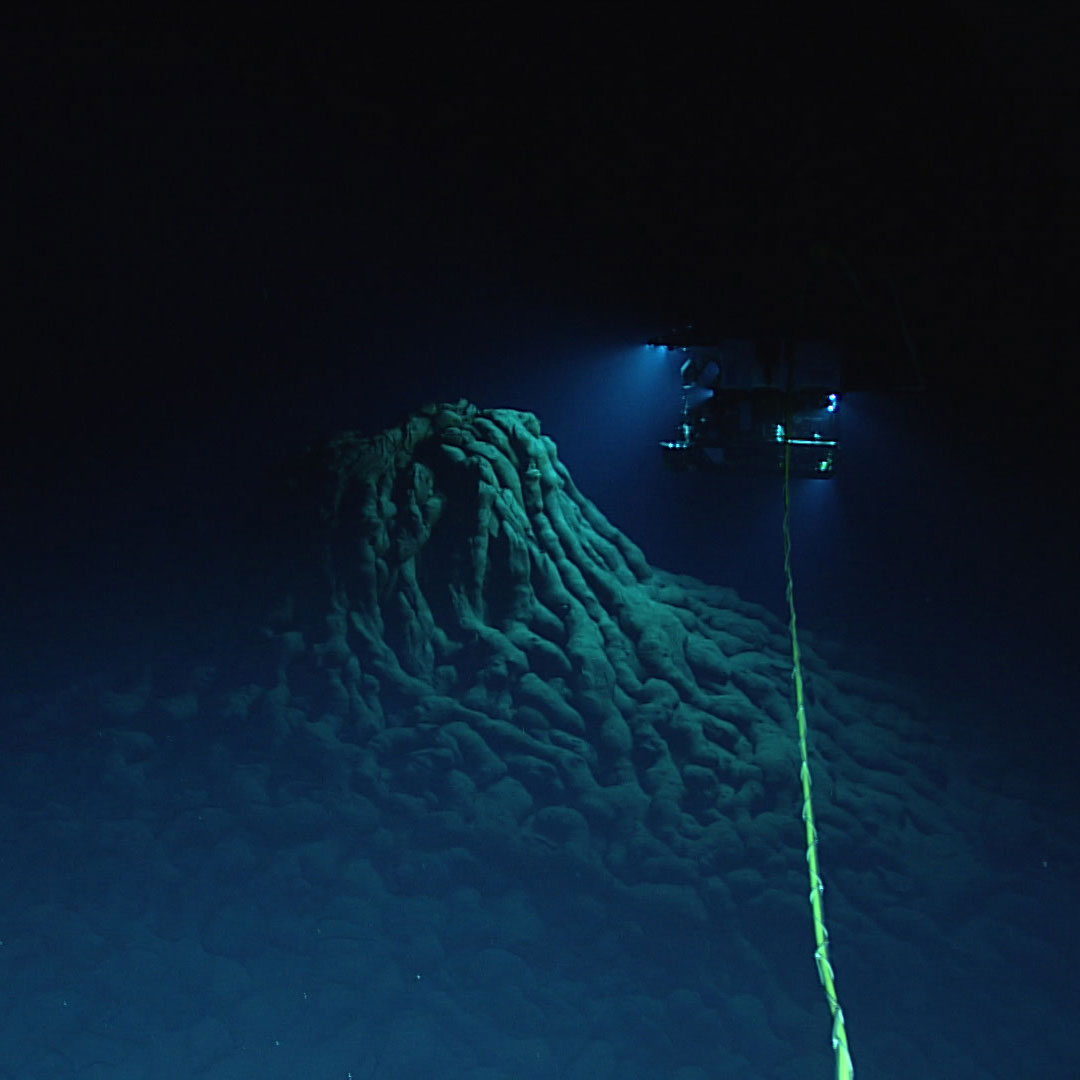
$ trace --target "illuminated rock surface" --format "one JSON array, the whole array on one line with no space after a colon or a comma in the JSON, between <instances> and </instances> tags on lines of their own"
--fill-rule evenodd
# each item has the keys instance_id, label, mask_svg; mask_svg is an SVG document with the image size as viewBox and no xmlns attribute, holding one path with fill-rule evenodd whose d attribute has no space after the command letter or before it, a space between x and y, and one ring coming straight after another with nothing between
<instances>
[{"instance_id":1,"label":"illuminated rock surface","mask_svg":"<svg viewBox=\"0 0 1080 1080\"><path fill-rule=\"evenodd\" d=\"M307 582L308 594L278 619L281 660L275 720L286 731L291 706L329 735L360 748L353 782L367 794L421 814L443 812L442 829L490 829L536 850L570 853L622 883L675 882L727 893L722 872L747 865L744 829L758 814L777 808L770 782L788 783L797 770L787 726L785 637L731 593L654 571L578 490L533 416L506 410L480 411L465 404L429 410L377 439L342 436L300 466L299 484L319 497L325 589ZM322 620L314 617L313 596L324 599ZM291 694L294 679L304 687L300 702Z\"/></svg>"}]
</instances>

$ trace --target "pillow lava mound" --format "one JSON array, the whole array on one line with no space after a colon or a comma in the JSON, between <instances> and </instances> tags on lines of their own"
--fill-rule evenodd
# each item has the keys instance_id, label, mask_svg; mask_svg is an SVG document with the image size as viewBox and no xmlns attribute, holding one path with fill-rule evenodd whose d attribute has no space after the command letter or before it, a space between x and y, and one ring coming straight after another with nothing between
<instances>
[{"instance_id":1,"label":"pillow lava mound","mask_svg":"<svg viewBox=\"0 0 1080 1080\"><path fill-rule=\"evenodd\" d=\"M762 903L773 925L782 910L810 936L787 631L771 615L727 590L656 570L577 488L533 414L461 403L428 406L375 438L346 433L304 456L291 471L290 519L302 523L286 562L292 577L264 632L276 642L275 674L236 696L229 709L287 736L298 728L341 752L343 781L382 810L414 821L451 875L460 861L494 849L537 860L572 861L599 884L692 925ZM822 829L842 819L845 848L881 886L898 867L898 852L877 837L891 823L943 859L956 857L929 796L931 745L877 684L829 672L810 649L815 700L813 724L819 781L859 778L843 795L846 811L821 807Z\"/></svg>"}]
</instances>

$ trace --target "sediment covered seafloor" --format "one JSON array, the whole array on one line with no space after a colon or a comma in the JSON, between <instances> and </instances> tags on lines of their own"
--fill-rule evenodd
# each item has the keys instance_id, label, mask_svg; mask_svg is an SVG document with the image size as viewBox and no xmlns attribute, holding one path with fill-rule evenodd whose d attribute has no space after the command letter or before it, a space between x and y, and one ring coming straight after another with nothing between
<instances>
[{"instance_id":1,"label":"sediment covered seafloor","mask_svg":"<svg viewBox=\"0 0 1080 1080\"><path fill-rule=\"evenodd\" d=\"M4 818L0 1078L420 1078L787 1078L832 1075L828 1012L815 974L786 626L731 591L660 571L581 494L532 414L460 404L427 407L376 438L346 432L297 460L263 514L265 543L250 554L267 613L236 646L186 671L163 665L121 685L102 680L6 703L10 747L1 767ZM879 1078L1062 1075L1060 1063L1080 1061L1062 1020L1076 1003L1076 945L1047 914L1067 907L1055 865L1068 849L1063 829L999 774L984 778L952 750L932 707L894 686L843 670L843 658L807 636L812 763L833 959L857 1068Z\"/></svg>"}]
</instances>

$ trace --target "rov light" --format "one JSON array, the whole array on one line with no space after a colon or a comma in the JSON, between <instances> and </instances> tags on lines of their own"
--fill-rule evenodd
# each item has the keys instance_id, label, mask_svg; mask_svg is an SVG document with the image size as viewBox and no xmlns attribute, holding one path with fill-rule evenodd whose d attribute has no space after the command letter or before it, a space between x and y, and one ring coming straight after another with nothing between
<instances>
[{"instance_id":1,"label":"rov light","mask_svg":"<svg viewBox=\"0 0 1080 1080\"><path fill-rule=\"evenodd\" d=\"M835 412L838 404L838 396L834 393L830 393L827 398L828 402L826 409L829 413Z\"/></svg>"}]
</instances>

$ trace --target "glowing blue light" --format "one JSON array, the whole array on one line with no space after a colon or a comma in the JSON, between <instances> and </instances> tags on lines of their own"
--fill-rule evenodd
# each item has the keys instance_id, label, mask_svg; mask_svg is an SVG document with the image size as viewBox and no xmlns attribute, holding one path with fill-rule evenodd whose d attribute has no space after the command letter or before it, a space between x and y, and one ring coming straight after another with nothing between
<instances>
[{"instance_id":1,"label":"glowing blue light","mask_svg":"<svg viewBox=\"0 0 1080 1080\"><path fill-rule=\"evenodd\" d=\"M831 413L836 411L838 400L838 396L834 393L830 393L828 396L828 400L827 411Z\"/></svg>"}]
</instances>

